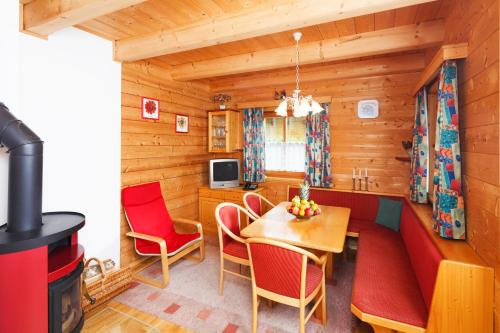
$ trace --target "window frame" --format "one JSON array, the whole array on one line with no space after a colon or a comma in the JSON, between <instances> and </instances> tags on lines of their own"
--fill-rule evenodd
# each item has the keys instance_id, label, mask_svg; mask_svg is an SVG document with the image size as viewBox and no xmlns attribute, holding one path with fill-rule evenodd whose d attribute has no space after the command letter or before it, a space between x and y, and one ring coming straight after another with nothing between
<instances>
[{"instance_id":1,"label":"window frame","mask_svg":"<svg viewBox=\"0 0 500 333\"><path fill-rule=\"evenodd\" d=\"M266 177L273 178L284 178L305 179L305 171L300 172L300 171L273 170L267 170L267 168L264 172ZM283 137L285 144L287 141L287 124L286 117L278 116L273 112L264 112L264 123L266 118L285 118L285 121L283 121Z\"/></svg>"}]
</instances>

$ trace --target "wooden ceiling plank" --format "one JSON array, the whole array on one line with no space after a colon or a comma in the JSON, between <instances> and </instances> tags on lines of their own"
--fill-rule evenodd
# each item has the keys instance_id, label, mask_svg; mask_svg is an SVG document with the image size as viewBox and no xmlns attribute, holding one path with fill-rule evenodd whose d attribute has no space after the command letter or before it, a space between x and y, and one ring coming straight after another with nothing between
<instances>
[{"instance_id":1,"label":"wooden ceiling plank","mask_svg":"<svg viewBox=\"0 0 500 333\"><path fill-rule=\"evenodd\" d=\"M228 42L270 34L338 20L346 19L392 9L423 3L432 2L437 0L380 0L376 1L362 0L355 1L333 0L326 7L323 0L291 0L285 3L281 0L273 0L263 7L257 6L255 10L232 14L212 20L203 20L199 23L166 31L162 30L140 36L125 39L116 41L114 52L116 61L131 61L190 50Z\"/></svg>"},{"instance_id":2,"label":"wooden ceiling plank","mask_svg":"<svg viewBox=\"0 0 500 333\"><path fill-rule=\"evenodd\" d=\"M424 69L425 65L425 60L423 54L408 54L410 55L396 56L349 62L310 67L303 67L300 71L300 83L337 79L348 79L412 72L418 72ZM235 90L248 89L253 89L258 87L273 86L279 86L295 82L295 69L285 69L287 70L274 71L267 73L258 73L246 76L229 77L211 81L211 89L215 92L230 92Z\"/></svg>"},{"instance_id":3,"label":"wooden ceiling plank","mask_svg":"<svg viewBox=\"0 0 500 333\"><path fill-rule=\"evenodd\" d=\"M355 31L356 34L372 31L375 29L374 20L374 14L370 14L366 15L357 17L354 18L355 24Z\"/></svg>"},{"instance_id":4,"label":"wooden ceiling plank","mask_svg":"<svg viewBox=\"0 0 500 333\"><path fill-rule=\"evenodd\" d=\"M398 26L411 24L415 23L415 19L417 14L418 6L410 6L408 7L400 8L396 10L395 17L395 26Z\"/></svg>"},{"instance_id":5,"label":"wooden ceiling plank","mask_svg":"<svg viewBox=\"0 0 500 333\"><path fill-rule=\"evenodd\" d=\"M301 44L300 48L301 56L301 64L307 64L341 60L409 50L425 48L442 43L444 36L444 24L442 20L431 21L416 25L410 25L321 41ZM295 62L295 47L291 46L209 60L189 63L172 67L172 78L180 80L191 80L279 68L283 68L293 66Z\"/></svg>"},{"instance_id":6,"label":"wooden ceiling plank","mask_svg":"<svg viewBox=\"0 0 500 333\"><path fill-rule=\"evenodd\" d=\"M147 0L110 0L106 1L98 0L81 0L77 1L69 0L55 0L49 1L39 0L35 0L23 6L23 12L22 23L23 29L39 35L46 36L58 30L85 22L100 16L105 15L141 3Z\"/></svg>"}]
</instances>

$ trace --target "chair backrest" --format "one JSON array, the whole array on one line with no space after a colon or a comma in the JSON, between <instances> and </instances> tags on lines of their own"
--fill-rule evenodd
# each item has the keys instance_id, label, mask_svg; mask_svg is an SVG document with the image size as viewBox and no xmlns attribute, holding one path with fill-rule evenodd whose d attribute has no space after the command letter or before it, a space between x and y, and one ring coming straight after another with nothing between
<instances>
[{"instance_id":1,"label":"chair backrest","mask_svg":"<svg viewBox=\"0 0 500 333\"><path fill-rule=\"evenodd\" d=\"M165 238L174 231L174 227L173 222L167 210L161 191L160 182L150 183L127 187L122 190L122 204L127 220L132 231L135 232ZM150 242L137 240L136 245L139 248L142 243L148 244Z\"/></svg>"},{"instance_id":2,"label":"chair backrest","mask_svg":"<svg viewBox=\"0 0 500 333\"><path fill-rule=\"evenodd\" d=\"M253 215L257 218L260 218L262 215L262 204L260 196L254 193L246 193L243 197L243 202L245 206L246 209Z\"/></svg>"},{"instance_id":3,"label":"chair backrest","mask_svg":"<svg viewBox=\"0 0 500 333\"><path fill-rule=\"evenodd\" d=\"M264 239L251 238L247 240L247 245L250 257L253 280L256 287L281 295L298 299L305 296L305 278L307 263L307 256L302 249L280 242Z\"/></svg>"},{"instance_id":4,"label":"chair backrest","mask_svg":"<svg viewBox=\"0 0 500 333\"><path fill-rule=\"evenodd\" d=\"M218 230L222 248L232 239L237 241L244 242L244 241L240 236L240 212L244 212L247 216L251 217L249 213L242 207L236 204L230 203L220 203L216 208L215 212L216 220L218 224Z\"/></svg>"}]
</instances>

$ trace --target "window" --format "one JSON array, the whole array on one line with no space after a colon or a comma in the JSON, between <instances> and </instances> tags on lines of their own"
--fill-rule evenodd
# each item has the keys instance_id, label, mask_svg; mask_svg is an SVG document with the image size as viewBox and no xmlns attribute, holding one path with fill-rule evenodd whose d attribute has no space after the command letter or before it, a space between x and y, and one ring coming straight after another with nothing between
<instances>
[{"instance_id":1,"label":"window","mask_svg":"<svg viewBox=\"0 0 500 333\"><path fill-rule=\"evenodd\" d=\"M279 117L267 117L264 119L265 133L265 159L266 171L277 171L300 172L304 172L305 166L305 152L306 130L306 119L290 117L285 118Z\"/></svg>"}]
</instances>

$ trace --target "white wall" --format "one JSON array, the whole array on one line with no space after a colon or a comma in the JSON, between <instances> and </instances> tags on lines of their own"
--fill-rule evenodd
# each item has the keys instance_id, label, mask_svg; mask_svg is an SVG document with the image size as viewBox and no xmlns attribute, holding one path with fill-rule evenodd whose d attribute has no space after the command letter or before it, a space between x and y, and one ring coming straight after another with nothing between
<instances>
[{"instance_id":1,"label":"white wall","mask_svg":"<svg viewBox=\"0 0 500 333\"><path fill-rule=\"evenodd\" d=\"M44 140L43 211L65 210L76 211L86 214L86 224L79 234L79 239L85 248L87 257L111 258L119 263L120 187L121 65L112 61L112 43L74 28L69 28L51 35L48 41L17 32L18 54L14 61L17 65L18 78L17 108L10 106L11 112L24 122ZM1 170L0 164L0 198L5 198L6 171ZM0 218L5 221L5 208L3 204L0 208Z\"/></svg>"}]
</instances>

